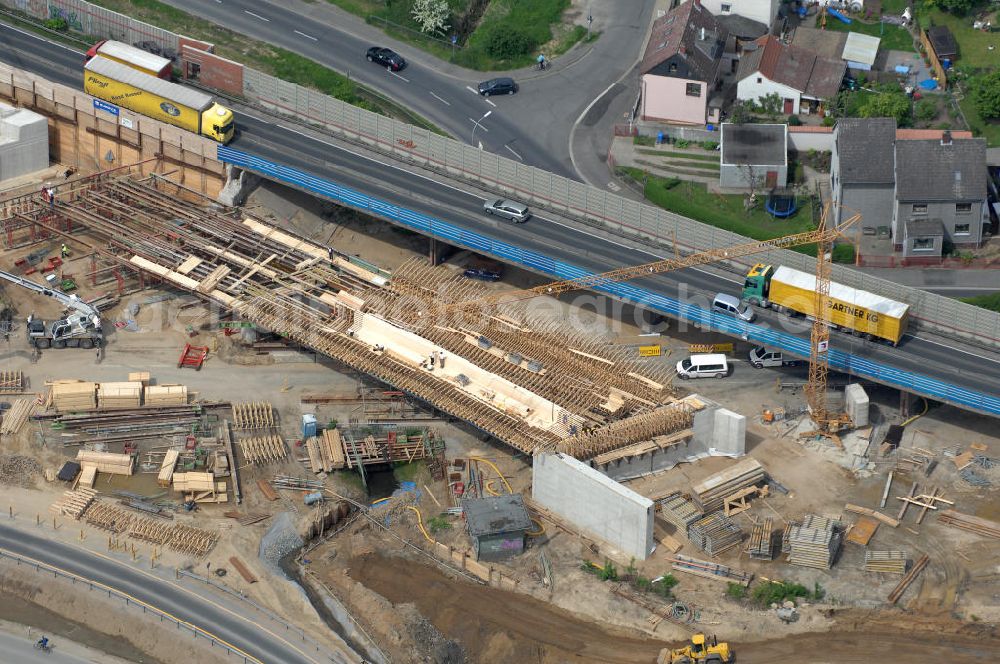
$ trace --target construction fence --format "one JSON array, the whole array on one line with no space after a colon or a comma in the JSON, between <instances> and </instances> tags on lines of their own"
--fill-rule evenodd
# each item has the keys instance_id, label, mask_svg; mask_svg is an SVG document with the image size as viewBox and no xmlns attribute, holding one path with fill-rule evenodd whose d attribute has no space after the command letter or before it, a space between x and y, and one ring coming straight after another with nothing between
<instances>
[{"instance_id":1,"label":"construction fence","mask_svg":"<svg viewBox=\"0 0 1000 664\"><path fill-rule=\"evenodd\" d=\"M245 67L243 73L243 96L259 106L320 126L329 132L447 176L506 193L515 198L573 217L601 232L668 249L692 252L746 243L749 239L649 205L504 157L346 103L312 90ZM837 282L911 304L911 320L916 327L993 346L1000 346L1000 314L921 290L912 288L835 264L831 276ZM181 37L80 0L0 0L0 4L46 18L61 13L73 16L72 28L100 37L125 38L130 42L153 41L176 51ZM813 272L816 260L791 250L776 250L745 260L730 262L729 268L742 272L758 260Z\"/></svg>"}]
</instances>

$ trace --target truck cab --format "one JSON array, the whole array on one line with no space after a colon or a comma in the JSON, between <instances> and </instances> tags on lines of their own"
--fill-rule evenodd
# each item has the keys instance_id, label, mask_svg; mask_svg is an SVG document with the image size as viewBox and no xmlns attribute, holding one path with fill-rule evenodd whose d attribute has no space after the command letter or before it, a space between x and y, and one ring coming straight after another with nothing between
<instances>
[{"instance_id":1,"label":"truck cab","mask_svg":"<svg viewBox=\"0 0 1000 664\"><path fill-rule=\"evenodd\" d=\"M234 115L231 110L217 103L213 103L209 108L202 113L201 126L202 128L201 133L223 144L228 144L232 139L235 132Z\"/></svg>"},{"instance_id":2,"label":"truck cab","mask_svg":"<svg viewBox=\"0 0 1000 664\"><path fill-rule=\"evenodd\" d=\"M756 263L747 273L741 299L757 306L768 307L769 303L769 296L770 280L774 272L773 266L760 263Z\"/></svg>"},{"instance_id":3,"label":"truck cab","mask_svg":"<svg viewBox=\"0 0 1000 664\"><path fill-rule=\"evenodd\" d=\"M748 358L751 365L756 368L791 366L796 366L800 364L800 360L784 357L781 351L770 349L763 346L758 346L749 351Z\"/></svg>"}]
</instances>

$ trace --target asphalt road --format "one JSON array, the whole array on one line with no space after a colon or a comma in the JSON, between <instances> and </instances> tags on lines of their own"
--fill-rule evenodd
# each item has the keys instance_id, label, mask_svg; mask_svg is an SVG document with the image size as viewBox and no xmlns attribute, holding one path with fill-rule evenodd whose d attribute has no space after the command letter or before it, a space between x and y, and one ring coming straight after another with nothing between
<instances>
[{"instance_id":1,"label":"asphalt road","mask_svg":"<svg viewBox=\"0 0 1000 664\"><path fill-rule=\"evenodd\" d=\"M561 175L580 178L569 151L570 133L579 115L611 84L632 68L645 41L655 0L587 3L586 10L594 13L594 28L602 33L596 42L581 47L587 52L555 59L549 70L508 72L521 84L518 95L482 99L475 91L477 83L494 75L460 68L382 34L380 30L334 8L294 0L278 3L261 0L164 0L168 4L245 35L291 50L350 77L420 114L461 140ZM365 51L372 45L390 46L406 58L409 66L397 75L365 61ZM490 116L484 120L473 136L474 122L490 110Z\"/></svg>"},{"instance_id":2,"label":"asphalt road","mask_svg":"<svg viewBox=\"0 0 1000 664\"><path fill-rule=\"evenodd\" d=\"M134 568L62 543L0 524L0 540L4 549L54 566L119 590L199 627L264 662L288 664L316 664L330 661L325 657L306 654L298 646L263 628L241 614L196 593L187 591ZM185 638L192 638L186 631ZM90 592L81 588L80 592Z\"/></svg>"},{"instance_id":3,"label":"asphalt road","mask_svg":"<svg viewBox=\"0 0 1000 664\"><path fill-rule=\"evenodd\" d=\"M365 55L368 47L377 44L346 31L312 20L281 5L259 0L169 0L169 4L248 36L285 48L342 73L349 74L352 79L377 90L397 103L410 108L453 135L456 139L475 144L482 143L484 148L563 175L572 176L569 162L555 158L526 132L521 131L516 120L508 115L507 109L519 103L519 97L531 95L536 87L532 82L523 82L519 95L506 95L485 99L478 94L476 86L491 75L469 72L469 79L456 79L445 76L421 64L419 50L400 48L409 65L397 74L367 61ZM475 122L487 113L491 113L477 128Z\"/></svg>"},{"instance_id":4,"label":"asphalt road","mask_svg":"<svg viewBox=\"0 0 1000 664\"><path fill-rule=\"evenodd\" d=\"M333 143L314 139L290 127L253 116L237 114L239 134L230 146L353 188L395 204L424 213L502 241L509 242L595 272L648 262L661 256L618 245L538 215L522 226L507 224L481 214L482 200L471 193L399 168L389 163L372 160ZM928 376L988 394L996 394L1000 379L1000 354L987 351L966 352L944 339L906 335L899 347L893 348L835 332L831 339L832 347L897 368ZM5 27L0 30L0 59L71 86L79 87L80 55L72 50L45 42L41 38ZM707 307L714 292L738 292L741 280L694 268L635 281L636 285ZM769 311L760 311L759 321L791 332L784 317ZM808 338L808 330L796 331L803 338Z\"/></svg>"},{"instance_id":5,"label":"asphalt road","mask_svg":"<svg viewBox=\"0 0 1000 664\"><path fill-rule=\"evenodd\" d=\"M34 643L40 638L30 638L5 632L0 632L0 664L20 664L26 661L42 660L50 664L93 664L98 661L96 651L93 657L67 652L59 646L68 645L66 641L52 634L48 634L52 647L52 651L46 654L34 649Z\"/></svg>"}]
</instances>

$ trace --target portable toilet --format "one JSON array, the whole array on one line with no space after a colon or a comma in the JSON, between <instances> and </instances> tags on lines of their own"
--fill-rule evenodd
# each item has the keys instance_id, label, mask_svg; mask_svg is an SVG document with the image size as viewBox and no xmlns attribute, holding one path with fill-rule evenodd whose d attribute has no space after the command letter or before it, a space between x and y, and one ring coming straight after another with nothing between
<instances>
[{"instance_id":1,"label":"portable toilet","mask_svg":"<svg viewBox=\"0 0 1000 664\"><path fill-rule=\"evenodd\" d=\"M302 414L302 436L304 440L313 437L317 436L317 420L315 414Z\"/></svg>"}]
</instances>

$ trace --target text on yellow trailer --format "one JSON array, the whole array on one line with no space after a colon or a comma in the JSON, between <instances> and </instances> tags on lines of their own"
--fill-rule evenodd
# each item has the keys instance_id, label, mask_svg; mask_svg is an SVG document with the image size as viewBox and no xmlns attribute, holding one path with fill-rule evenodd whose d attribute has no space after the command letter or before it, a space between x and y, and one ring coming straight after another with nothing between
<instances>
[{"instance_id":1,"label":"text on yellow trailer","mask_svg":"<svg viewBox=\"0 0 1000 664\"><path fill-rule=\"evenodd\" d=\"M84 89L90 95L160 121L206 136L222 143L227 143L232 139L235 129L233 112L215 102L211 96L196 90L160 79L98 55L90 60L84 66Z\"/></svg>"},{"instance_id":2,"label":"text on yellow trailer","mask_svg":"<svg viewBox=\"0 0 1000 664\"><path fill-rule=\"evenodd\" d=\"M896 346L904 333L908 324L909 305L902 303L862 290L831 282L826 319L831 323L859 334L885 340ZM814 275L783 266L776 269L769 265L755 264L747 274L742 297L752 304L786 310L815 318L816 280Z\"/></svg>"}]
</instances>

